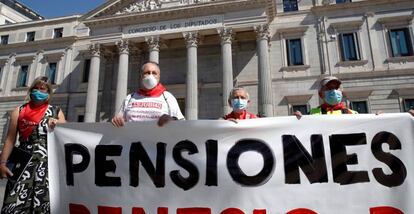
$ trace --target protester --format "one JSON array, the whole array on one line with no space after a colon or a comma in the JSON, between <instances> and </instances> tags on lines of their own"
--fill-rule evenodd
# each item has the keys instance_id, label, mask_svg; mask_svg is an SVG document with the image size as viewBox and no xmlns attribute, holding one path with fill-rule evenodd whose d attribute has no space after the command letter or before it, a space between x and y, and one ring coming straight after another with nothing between
<instances>
[{"instance_id":1,"label":"protester","mask_svg":"<svg viewBox=\"0 0 414 214\"><path fill-rule=\"evenodd\" d=\"M337 78L333 76L324 77L320 82L319 97L323 100L323 104L320 106L311 110L310 114L312 115L329 114L327 115L340 114L357 114L359 113L346 107L345 103L342 101L343 97L343 94L341 86L341 81Z\"/></svg>"},{"instance_id":2,"label":"protester","mask_svg":"<svg viewBox=\"0 0 414 214\"><path fill-rule=\"evenodd\" d=\"M333 76L329 76L324 78L320 82L319 92L319 97L323 100L323 104L315 108L311 109L310 114L313 115L317 115L326 114L330 115L335 114L358 114L358 112L347 108L344 102L342 102L343 97L343 93L341 85L341 81L337 78ZM293 113L295 114L299 120L302 116L302 112L297 111ZM412 109L407 112L414 116L414 110ZM378 111L374 114L379 115L383 113L382 111Z\"/></svg>"},{"instance_id":3,"label":"protester","mask_svg":"<svg viewBox=\"0 0 414 214\"><path fill-rule=\"evenodd\" d=\"M118 114L111 119L113 126L120 127L124 126L125 122L145 121L152 120L158 120L158 125L161 126L172 120L180 120L184 119L176 99L170 92L166 91L165 87L160 82L160 69L157 63L153 62L148 62L143 65L141 69L140 80L141 82L140 87L137 91L130 94L126 97Z\"/></svg>"},{"instance_id":4,"label":"protester","mask_svg":"<svg viewBox=\"0 0 414 214\"><path fill-rule=\"evenodd\" d=\"M47 134L48 127L52 129L58 124L66 121L63 113L60 108L49 104L52 94L52 89L47 77L37 77L28 90L28 102L14 109L11 114L10 120L10 124L2 152L0 156L0 174L1 178L5 178L14 176L6 165L10 155L15 145L17 134L19 134L20 149L32 154L32 159L27 165L23 174L17 181L13 181L9 180L6 186L5 195L2 208L1 213L50 213L50 208L48 174Z\"/></svg>"},{"instance_id":5,"label":"protester","mask_svg":"<svg viewBox=\"0 0 414 214\"><path fill-rule=\"evenodd\" d=\"M323 104L315 108L311 109L310 114L313 115L320 115L325 114L329 115L352 114L358 114L358 112L350 109L346 107L346 104L342 101L343 97L343 92L341 86L341 81L337 78L333 76L327 76L320 81L319 92L318 90L319 97L323 100ZM296 115L299 120L303 113L297 111L293 114Z\"/></svg>"},{"instance_id":6,"label":"protester","mask_svg":"<svg viewBox=\"0 0 414 214\"><path fill-rule=\"evenodd\" d=\"M243 88L239 87L237 88L233 88L230 93L229 96L228 101L229 105L233 108L232 112L224 116L222 119L229 120L237 123L237 120L240 120L257 118L257 116L247 111L248 106L250 102L248 92Z\"/></svg>"}]
</instances>

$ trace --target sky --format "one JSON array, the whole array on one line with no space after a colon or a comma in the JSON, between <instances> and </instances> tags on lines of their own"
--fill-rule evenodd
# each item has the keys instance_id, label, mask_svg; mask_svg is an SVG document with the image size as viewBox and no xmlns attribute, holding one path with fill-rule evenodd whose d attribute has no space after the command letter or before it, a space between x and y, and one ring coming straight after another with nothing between
<instances>
[{"instance_id":1,"label":"sky","mask_svg":"<svg viewBox=\"0 0 414 214\"><path fill-rule=\"evenodd\" d=\"M96 8L105 2L107 0L17 0L32 9L38 13L42 16L46 18L50 18L66 16L73 15L82 15Z\"/></svg>"}]
</instances>

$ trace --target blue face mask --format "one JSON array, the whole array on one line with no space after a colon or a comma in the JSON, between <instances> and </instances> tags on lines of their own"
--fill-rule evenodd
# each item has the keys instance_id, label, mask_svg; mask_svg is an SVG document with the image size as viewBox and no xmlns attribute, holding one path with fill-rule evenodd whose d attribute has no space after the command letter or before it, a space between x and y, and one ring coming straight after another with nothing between
<instances>
[{"instance_id":1,"label":"blue face mask","mask_svg":"<svg viewBox=\"0 0 414 214\"><path fill-rule=\"evenodd\" d=\"M232 99L231 104L232 104L232 108L237 111L238 110L242 110L247 108L248 100L246 99Z\"/></svg>"},{"instance_id":2,"label":"blue face mask","mask_svg":"<svg viewBox=\"0 0 414 214\"><path fill-rule=\"evenodd\" d=\"M43 102L47 100L49 96L50 95L46 92L42 92L38 90L34 89L31 93L30 96L31 100L35 102Z\"/></svg>"},{"instance_id":3,"label":"blue face mask","mask_svg":"<svg viewBox=\"0 0 414 214\"><path fill-rule=\"evenodd\" d=\"M343 98L342 92L339 90L335 90L335 89L333 90L325 91L325 98L324 98L327 104L328 103L330 105L334 105L339 104L342 100L342 96Z\"/></svg>"}]
</instances>

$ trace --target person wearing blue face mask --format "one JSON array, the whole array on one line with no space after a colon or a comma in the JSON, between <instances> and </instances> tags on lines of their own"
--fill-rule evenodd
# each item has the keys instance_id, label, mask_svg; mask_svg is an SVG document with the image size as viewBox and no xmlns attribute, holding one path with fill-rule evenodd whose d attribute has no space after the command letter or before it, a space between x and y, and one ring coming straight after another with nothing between
<instances>
[{"instance_id":1,"label":"person wearing blue face mask","mask_svg":"<svg viewBox=\"0 0 414 214\"><path fill-rule=\"evenodd\" d=\"M232 107L233 111L225 116L221 119L229 120L235 122L238 120L250 119L257 118L257 116L247 111L248 104L250 103L249 96L248 92L243 88L233 88L231 92L230 93L228 100L229 105Z\"/></svg>"},{"instance_id":2,"label":"person wearing blue face mask","mask_svg":"<svg viewBox=\"0 0 414 214\"><path fill-rule=\"evenodd\" d=\"M319 97L323 100L323 104L315 108L311 109L310 115L317 115L326 114L330 115L337 114L357 114L359 113L346 107L345 103L342 101L343 97L343 94L341 86L341 81L337 78L333 76L324 77L320 82Z\"/></svg>"},{"instance_id":3,"label":"person wearing blue face mask","mask_svg":"<svg viewBox=\"0 0 414 214\"><path fill-rule=\"evenodd\" d=\"M0 158L0 178L9 178L13 177L12 170L7 167L13 150L23 150L32 157L24 169L23 175L15 179L17 180L9 179L7 184L1 213L50 213L50 208L48 174L47 134L48 129L53 129L57 124L65 122L65 118L63 113L60 108L49 104L52 93L52 87L48 81L48 77L38 77L33 82L28 91L27 96L30 101L16 108L11 112L10 123L6 138ZM20 143L15 149L15 144L17 136Z\"/></svg>"}]
</instances>

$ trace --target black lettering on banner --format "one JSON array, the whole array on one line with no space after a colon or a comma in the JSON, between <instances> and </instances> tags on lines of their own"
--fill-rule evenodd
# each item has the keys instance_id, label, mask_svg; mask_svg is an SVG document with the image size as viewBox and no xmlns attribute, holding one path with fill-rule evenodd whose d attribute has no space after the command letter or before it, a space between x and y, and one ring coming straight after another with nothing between
<instances>
[{"instance_id":1,"label":"black lettering on banner","mask_svg":"<svg viewBox=\"0 0 414 214\"><path fill-rule=\"evenodd\" d=\"M399 186L404 183L407 175L407 171L405 166L403 162L395 156L390 153L382 151L382 145L388 143L390 150L402 150L402 145L399 139L393 133L382 131L384 132L377 133L374 137L372 141L371 148L373 154L376 159L384 163L391 169L392 173L388 175L384 173L383 169L379 168L374 168L372 171L375 178L378 182L385 186L390 187Z\"/></svg>"},{"instance_id":2,"label":"black lettering on banner","mask_svg":"<svg viewBox=\"0 0 414 214\"><path fill-rule=\"evenodd\" d=\"M112 160L107 160L106 157L109 156L120 156L122 152L123 147L120 145L98 145L95 149L95 184L98 186L121 186L121 178L119 177L110 177L106 176L106 172L111 172L115 173L116 169L116 165L114 161Z\"/></svg>"},{"instance_id":3,"label":"black lettering on banner","mask_svg":"<svg viewBox=\"0 0 414 214\"><path fill-rule=\"evenodd\" d=\"M88 166L90 162L90 155L88 149L84 146L80 144L71 143L69 144L65 144L64 147L65 151L66 173L66 182L68 186L73 186L74 184L74 173L76 173L84 171ZM73 156L75 155L79 155L82 157L82 161L80 163L74 164L73 161Z\"/></svg>"},{"instance_id":4,"label":"black lettering on banner","mask_svg":"<svg viewBox=\"0 0 414 214\"><path fill-rule=\"evenodd\" d=\"M172 181L179 187L186 191L190 189L196 185L199 179L199 172L196 165L193 164L193 163L186 159L182 157L182 152L186 152L190 155L194 154L199 152L198 151L197 147L193 142L186 140L185 141L181 141L176 144L173 149L173 157L176 163L183 168L188 171L189 175L187 178L186 178L181 175L179 170L174 170L170 172L170 176Z\"/></svg>"},{"instance_id":5,"label":"black lettering on banner","mask_svg":"<svg viewBox=\"0 0 414 214\"><path fill-rule=\"evenodd\" d=\"M206 153L207 155L206 160L207 158L206 165L206 180L205 185L208 186L217 186L218 184L217 179L217 171L218 151L218 141L216 140L209 140L205 143L206 145Z\"/></svg>"},{"instance_id":6,"label":"black lettering on banner","mask_svg":"<svg viewBox=\"0 0 414 214\"><path fill-rule=\"evenodd\" d=\"M358 164L358 159L356 154L346 154L346 146L365 145L366 143L366 137L365 133L358 133L354 134L338 134L330 136L330 141L331 157L334 182L344 185L358 183L369 182L368 171L348 171L347 165L354 165Z\"/></svg>"},{"instance_id":7,"label":"black lettering on banner","mask_svg":"<svg viewBox=\"0 0 414 214\"><path fill-rule=\"evenodd\" d=\"M244 139L239 141L232 147L228 153L227 158L227 167L230 174L233 180L243 186L259 186L264 184L272 177L273 171L275 164L275 160L272 151L269 146L265 143L257 139ZM241 155L245 152L249 152L250 151L255 151L261 154L263 158L264 162L263 168L257 175L251 176L246 175L241 169L238 162Z\"/></svg>"},{"instance_id":8,"label":"black lettering on banner","mask_svg":"<svg viewBox=\"0 0 414 214\"><path fill-rule=\"evenodd\" d=\"M166 144L161 142L157 143L157 148L156 167L153 165L151 160L146 151L140 142L131 143L130 154L129 153L130 158L129 168L130 174L130 185L136 187L139 185L139 164L142 163L142 165L150 177L154 184L157 188L161 188L165 186L165 164L166 148Z\"/></svg>"},{"instance_id":9,"label":"black lettering on banner","mask_svg":"<svg viewBox=\"0 0 414 214\"><path fill-rule=\"evenodd\" d=\"M311 135L311 141L312 157L309 153L298 139L293 135L283 135L282 138L283 143L284 159L285 181L288 184L300 184L300 180L299 167L300 167L308 179L310 183L324 183L328 182L326 163L322 135Z\"/></svg>"}]
</instances>

